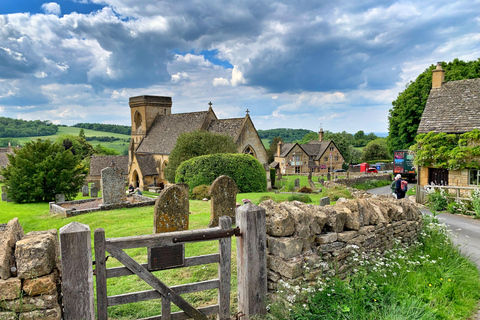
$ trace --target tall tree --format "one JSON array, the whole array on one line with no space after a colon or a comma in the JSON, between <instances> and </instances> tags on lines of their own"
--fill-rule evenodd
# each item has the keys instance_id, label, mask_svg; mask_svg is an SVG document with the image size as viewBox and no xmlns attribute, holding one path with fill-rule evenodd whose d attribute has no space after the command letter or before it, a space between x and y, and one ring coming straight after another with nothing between
<instances>
[{"instance_id":1,"label":"tall tree","mask_svg":"<svg viewBox=\"0 0 480 320\"><path fill-rule=\"evenodd\" d=\"M388 152L387 145L385 138L379 138L377 139L369 142L365 148L363 150L362 157L362 161L381 160L387 159L390 158L390 153Z\"/></svg>"},{"instance_id":2,"label":"tall tree","mask_svg":"<svg viewBox=\"0 0 480 320\"><path fill-rule=\"evenodd\" d=\"M413 144L422 115L431 89L432 79L432 71L436 66L431 65L413 81L409 83L404 91L399 94L396 100L392 102L393 108L389 110L389 125L388 148L390 154L393 150L400 149L406 149ZM448 63L442 62L442 67L445 71L445 81L450 81L466 79L471 79L480 77L480 59L467 62L457 59Z\"/></svg>"},{"instance_id":3,"label":"tall tree","mask_svg":"<svg viewBox=\"0 0 480 320\"><path fill-rule=\"evenodd\" d=\"M7 188L7 196L17 202L46 202L54 200L57 193L63 193L68 200L73 199L84 182L87 171L85 167L81 165L79 157L73 155L70 150L65 150L61 144L52 142L51 140L43 141L37 138L37 141L31 141L26 143L23 148L14 150L15 155L7 155L10 162L4 169L0 170L0 174L4 176L4 182Z\"/></svg>"},{"instance_id":4,"label":"tall tree","mask_svg":"<svg viewBox=\"0 0 480 320\"><path fill-rule=\"evenodd\" d=\"M277 148L278 142L282 141L281 137L275 137L270 144L269 148L267 149L268 163L270 163L274 161L274 156L277 151Z\"/></svg>"}]
</instances>

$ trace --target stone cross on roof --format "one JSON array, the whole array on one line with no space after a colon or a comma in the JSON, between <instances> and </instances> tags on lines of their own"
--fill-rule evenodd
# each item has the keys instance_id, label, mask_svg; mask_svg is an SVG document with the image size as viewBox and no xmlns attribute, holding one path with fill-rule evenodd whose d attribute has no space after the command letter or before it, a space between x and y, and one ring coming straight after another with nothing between
<instances>
[{"instance_id":1,"label":"stone cross on roof","mask_svg":"<svg viewBox=\"0 0 480 320\"><path fill-rule=\"evenodd\" d=\"M246 111L247 115L248 115L250 111L247 109Z\"/></svg>"},{"instance_id":2,"label":"stone cross on roof","mask_svg":"<svg viewBox=\"0 0 480 320\"><path fill-rule=\"evenodd\" d=\"M207 104L211 107L213 105L211 101Z\"/></svg>"}]
</instances>

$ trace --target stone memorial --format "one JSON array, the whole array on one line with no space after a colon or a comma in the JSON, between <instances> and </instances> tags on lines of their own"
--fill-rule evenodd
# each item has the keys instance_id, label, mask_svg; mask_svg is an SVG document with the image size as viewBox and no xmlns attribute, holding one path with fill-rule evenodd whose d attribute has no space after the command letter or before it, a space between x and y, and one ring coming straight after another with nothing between
<instances>
[{"instance_id":1,"label":"stone memorial","mask_svg":"<svg viewBox=\"0 0 480 320\"><path fill-rule=\"evenodd\" d=\"M238 192L238 188L234 180L229 177L225 175L223 175L215 179L210 188L209 193L211 196L211 213L209 227L214 227L218 226L219 222L219 218L222 216L228 216L232 219L232 223L235 224L235 216L236 200L236 196Z\"/></svg>"},{"instance_id":2,"label":"stone memorial","mask_svg":"<svg viewBox=\"0 0 480 320\"><path fill-rule=\"evenodd\" d=\"M65 195L63 194L55 194L55 203L61 203L65 202Z\"/></svg>"},{"instance_id":3,"label":"stone memorial","mask_svg":"<svg viewBox=\"0 0 480 320\"><path fill-rule=\"evenodd\" d=\"M327 181L330 181L331 179L331 175L329 171L327 174Z\"/></svg>"},{"instance_id":4,"label":"stone memorial","mask_svg":"<svg viewBox=\"0 0 480 320\"><path fill-rule=\"evenodd\" d=\"M126 195L125 182L123 174L121 170L115 167L108 167L101 170L101 187L103 191L102 196L103 201L103 205L115 204L118 203L125 202L127 197Z\"/></svg>"},{"instance_id":5,"label":"stone memorial","mask_svg":"<svg viewBox=\"0 0 480 320\"><path fill-rule=\"evenodd\" d=\"M97 198L98 196L98 190L99 192L98 188L94 185L93 185L90 190L90 194L92 198Z\"/></svg>"},{"instance_id":6,"label":"stone memorial","mask_svg":"<svg viewBox=\"0 0 480 320\"><path fill-rule=\"evenodd\" d=\"M309 184L309 187L313 190L317 189L316 188L316 187L313 181L312 180L308 180Z\"/></svg>"},{"instance_id":7,"label":"stone memorial","mask_svg":"<svg viewBox=\"0 0 480 320\"><path fill-rule=\"evenodd\" d=\"M89 196L89 189L88 185L84 185L81 190L82 192L82 196L87 197Z\"/></svg>"},{"instance_id":8,"label":"stone memorial","mask_svg":"<svg viewBox=\"0 0 480 320\"><path fill-rule=\"evenodd\" d=\"M6 193L6 186L4 185L2 185L1 188L2 193Z\"/></svg>"},{"instance_id":9,"label":"stone memorial","mask_svg":"<svg viewBox=\"0 0 480 320\"><path fill-rule=\"evenodd\" d=\"M320 199L320 201L319 205L321 206L325 206L330 204L330 198L328 197L324 197Z\"/></svg>"},{"instance_id":10,"label":"stone memorial","mask_svg":"<svg viewBox=\"0 0 480 320\"><path fill-rule=\"evenodd\" d=\"M308 175L308 180L311 181L312 179L312 172L310 171Z\"/></svg>"},{"instance_id":11,"label":"stone memorial","mask_svg":"<svg viewBox=\"0 0 480 320\"><path fill-rule=\"evenodd\" d=\"M1 200L3 201L7 201L7 195L4 191L1 195Z\"/></svg>"},{"instance_id":12,"label":"stone memorial","mask_svg":"<svg viewBox=\"0 0 480 320\"><path fill-rule=\"evenodd\" d=\"M300 188L300 179L298 178L296 179L295 180L295 188Z\"/></svg>"},{"instance_id":13,"label":"stone memorial","mask_svg":"<svg viewBox=\"0 0 480 320\"><path fill-rule=\"evenodd\" d=\"M154 233L159 233L188 230L189 224L189 202L188 193L185 192L183 186L172 185L165 188L160 194L155 202L154 215Z\"/></svg>"}]
</instances>

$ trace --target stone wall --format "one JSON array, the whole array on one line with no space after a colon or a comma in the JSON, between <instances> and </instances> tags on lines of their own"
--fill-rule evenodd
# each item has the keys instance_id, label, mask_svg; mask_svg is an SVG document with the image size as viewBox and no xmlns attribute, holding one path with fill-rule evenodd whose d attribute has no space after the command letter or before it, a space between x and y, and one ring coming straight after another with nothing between
<instances>
[{"instance_id":1,"label":"stone wall","mask_svg":"<svg viewBox=\"0 0 480 320\"><path fill-rule=\"evenodd\" d=\"M382 253L387 249L392 248L396 239L406 243L416 240L422 226L421 212L417 209L413 203L405 199L397 200L389 196L373 196L368 199L347 200L338 202L333 206L328 205L323 207L296 202L275 203L271 199L260 204L266 211L268 286L269 293L274 293L280 280L297 284L320 277L324 275L345 274L347 270L346 261L354 252L354 245L358 247L357 251L369 252L378 251Z\"/></svg>"},{"instance_id":2,"label":"stone wall","mask_svg":"<svg viewBox=\"0 0 480 320\"><path fill-rule=\"evenodd\" d=\"M336 184L338 184L349 187L356 184L365 182L369 180L387 180L392 181L392 177L390 173L370 173L366 174L362 173L361 175L351 177L343 179L336 179L328 181L325 182L324 186L328 188L332 187Z\"/></svg>"},{"instance_id":3,"label":"stone wall","mask_svg":"<svg viewBox=\"0 0 480 320\"><path fill-rule=\"evenodd\" d=\"M17 217L6 224L0 225L0 319L10 320L19 319L25 320L42 319L62 319L62 313L60 305L61 294L59 260L59 245L56 229L45 231L35 231L24 234Z\"/></svg>"}]
</instances>

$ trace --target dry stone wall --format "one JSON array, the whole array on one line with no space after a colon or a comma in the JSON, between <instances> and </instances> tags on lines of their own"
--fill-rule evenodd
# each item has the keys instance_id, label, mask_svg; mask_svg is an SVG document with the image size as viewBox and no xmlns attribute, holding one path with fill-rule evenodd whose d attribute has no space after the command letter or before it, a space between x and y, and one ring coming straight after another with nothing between
<instances>
[{"instance_id":1,"label":"dry stone wall","mask_svg":"<svg viewBox=\"0 0 480 320\"><path fill-rule=\"evenodd\" d=\"M25 234L16 217L6 224L0 226L0 319L20 319L24 320L33 319L62 319L62 313L59 301L60 301L59 245L56 229L45 231L36 231Z\"/></svg>"},{"instance_id":2,"label":"dry stone wall","mask_svg":"<svg viewBox=\"0 0 480 320\"><path fill-rule=\"evenodd\" d=\"M291 202L277 203L271 200L265 201L260 204L266 211L267 252L268 285L269 293L274 294L277 289L277 285L280 280L297 284L309 280L317 279L323 275L345 274L347 270L347 260L355 251L372 252L377 251L382 253L387 249L392 248L396 240L409 243L417 239L422 226L421 213L413 203L405 199L397 200L390 196L373 196L368 199L360 199L339 201L334 205L321 206L309 205L299 202Z\"/></svg>"},{"instance_id":3,"label":"dry stone wall","mask_svg":"<svg viewBox=\"0 0 480 320\"><path fill-rule=\"evenodd\" d=\"M365 182L369 180L387 180L391 181L392 177L390 173L372 173L366 174L362 173L361 175L351 177L343 179L334 179L330 181L326 181L324 185L325 187L329 188L334 186L334 185L338 184L349 187L356 184Z\"/></svg>"}]
</instances>

